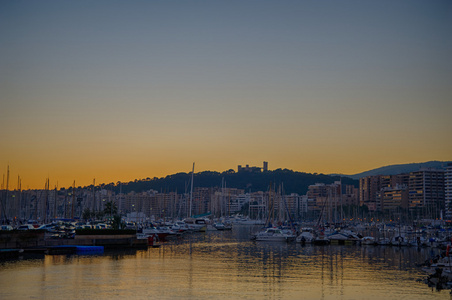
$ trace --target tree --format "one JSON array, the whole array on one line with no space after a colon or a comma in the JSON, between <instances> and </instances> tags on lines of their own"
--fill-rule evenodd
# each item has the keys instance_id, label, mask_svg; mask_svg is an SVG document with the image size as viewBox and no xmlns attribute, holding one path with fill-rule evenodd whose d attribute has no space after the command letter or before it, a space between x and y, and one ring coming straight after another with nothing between
<instances>
[{"instance_id":1,"label":"tree","mask_svg":"<svg viewBox=\"0 0 452 300\"><path fill-rule=\"evenodd\" d=\"M85 208L87 209L84 209L82 216L83 219L86 220L90 219L92 214L89 208Z\"/></svg>"},{"instance_id":2,"label":"tree","mask_svg":"<svg viewBox=\"0 0 452 300\"><path fill-rule=\"evenodd\" d=\"M112 221L112 228L115 229L124 229L125 227L125 225L122 221L120 216L118 215L114 215Z\"/></svg>"},{"instance_id":3,"label":"tree","mask_svg":"<svg viewBox=\"0 0 452 300\"><path fill-rule=\"evenodd\" d=\"M118 210L116 205L113 201L109 201L105 203L104 210L104 214L110 217L111 217L117 214Z\"/></svg>"}]
</instances>

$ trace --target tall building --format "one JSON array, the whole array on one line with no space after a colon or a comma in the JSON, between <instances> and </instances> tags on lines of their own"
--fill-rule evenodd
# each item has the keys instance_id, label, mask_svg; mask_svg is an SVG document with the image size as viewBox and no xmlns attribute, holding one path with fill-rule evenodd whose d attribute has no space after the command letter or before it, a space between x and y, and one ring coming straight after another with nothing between
<instances>
[{"instance_id":1,"label":"tall building","mask_svg":"<svg viewBox=\"0 0 452 300\"><path fill-rule=\"evenodd\" d=\"M396 211L400 208L404 209L408 208L409 199L408 188L406 185L398 185L398 184L394 186L383 187L380 191L378 195L379 200L378 203L380 211Z\"/></svg>"},{"instance_id":2,"label":"tall building","mask_svg":"<svg viewBox=\"0 0 452 300\"><path fill-rule=\"evenodd\" d=\"M286 212L289 216L290 214L290 219L294 220L292 219L299 217L303 211L302 196L299 195L295 193L291 193L290 195L286 195L284 198Z\"/></svg>"},{"instance_id":3,"label":"tall building","mask_svg":"<svg viewBox=\"0 0 452 300\"><path fill-rule=\"evenodd\" d=\"M397 186L408 185L409 183L409 174L400 174L396 175L379 175L380 179L380 188L392 187L393 188Z\"/></svg>"},{"instance_id":4,"label":"tall building","mask_svg":"<svg viewBox=\"0 0 452 300\"><path fill-rule=\"evenodd\" d=\"M364 177L359 179L359 191L360 205L366 205L370 211L379 211L384 209L384 203L381 202L382 198L381 197L383 188L388 190L403 186L408 186L409 182L409 174L400 174L398 175L377 175Z\"/></svg>"},{"instance_id":5,"label":"tall building","mask_svg":"<svg viewBox=\"0 0 452 300\"><path fill-rule=\"evenodd\" d=\"M253 219L262 219L267 218L268 208L268 192L258 191L260 192L257 192L251 193L250 206L249 205L250 217Z\"/></svg>"},{"instance_id":6,"label":"tall building","mask_svg":"<svg viewBox=\"0 0 452 300\"><path fill-rule=\"evenodd\" d=\"M452 218L452 163L448 163L448 164L445 171L445 179L444 177L445 185L445 215L446 219L451 220Z\"/></svg>"},{"instance_id":7,"label":"tall building","mask_svg":"<svg viewBox=\"0 0 452 300\"><path fill-rule=\"evenodd\" d=\"M422 215L429 218L441 218L441 212L445 209L444 186L444 170L430 169L422 169L418 171L410 173L409 182L409 208L413 210L416 209L422 209Z\"/></svg>"},{"instance_id":8,"label":"tall building","mask_svg":"<svg viewBox=\"0 0 452 300\"><path fill-rule=\"evenodd\" d=\"M210 202L212 192L211 188L200 187L196 187L193 192L192 207L191 216L204 214L210 211Z\"/></svg>"},{"instance_id":9,"label":"tall building","mask_svg":"<svg viewBox=\"0 0 452 300\"><path fill-rule=\"evenodd\" d=\"M359 192L360 206L366 205L370 211L377 211L377 195L381 188L380 180L380 176L370 176L364 177L359 179Z\"/></svg>"},{"instance_id":10,"label":"tall building","mask_svg":"<svg viewBox=\"0 0 452 300\"><path fill-rule=\"evenodd\" d=\"M328 191L327 187L328 186L323 183L317 183L314 185L310 185L308 188L307 195L308 199L312 199L316 205L313 209L314 210L318 210L319 212L322 208L322 203L320 199L325 199L328 195Z\"/></svg>"},{"instance_id":11,"label":"tall building","mask_svg":"<svg viewBox=\"0 0 452 300\"><path fill-rule=\"evenodd\" d=\"M323 220L331 222L333 221L337 221L338 216L338 212L340 208L341 204L341 181L337 181L332 184L317 183L308 187L307 198L315 201L315 207L310 208L320 212L322 215Z\"/></svg>"},{"instance_id":12,"label":"tall building","mask_svg":"<svg viewBox=\"0 0 452 300\"><path fill-rule=\"evenodd\" d=\"M345 194L342 194L341 199L343 205L349 205L347 206L354 205L359 205L359 189L352 185L346 185L345 188Z\"/></svg>"}]
</instances>

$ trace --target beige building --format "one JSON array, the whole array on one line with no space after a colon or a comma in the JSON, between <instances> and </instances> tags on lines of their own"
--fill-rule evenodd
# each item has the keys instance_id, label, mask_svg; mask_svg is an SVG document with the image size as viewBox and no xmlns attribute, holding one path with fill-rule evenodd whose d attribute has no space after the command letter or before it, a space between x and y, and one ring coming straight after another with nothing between
<instances>
[{"instance_id":1,"label":"beige building","mask_svg":"<svg viewBox=\"0 0 452 300\"><path fill-rule=\"evenodd\" d=\"M390 187L392 186L382 188L378 195L379 211L396 211L401 208L405 209L408 208L409 199L408 195L408 187L405 185L397 185L394 187Z\"/></svg>"},{"instance_id":2,"label":"beige building","mask_svg":"<svg viewBox=\"0 0 452 300\"><path fill-rule=\"evenodd\" d=\"M395 188L396 186L409 185L409 174L400 174L398 175L377 175L364 177L359 179L359 197L360 205L366 205L370 211L374 211L381 210L382 208L380 193L381 193L382 189L391 188Z\"/></svg>"}]
</instances>

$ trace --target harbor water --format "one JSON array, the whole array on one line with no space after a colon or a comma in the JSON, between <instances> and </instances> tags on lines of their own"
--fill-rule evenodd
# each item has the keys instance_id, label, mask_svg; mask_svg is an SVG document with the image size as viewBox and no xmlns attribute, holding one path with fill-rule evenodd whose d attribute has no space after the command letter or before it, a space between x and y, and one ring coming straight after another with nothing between
<instances>
[{"instance_id":1,"label":"harbor water","mask_svg":"<svg viewBox=\"0 0 452 300\"><path fill-rule=\"evenodd\" d=\"M449 289L438 291L419 281L426 276L418 265L430 257L438 254L438 250L429 248L345 245L312 246L293 243L269 243L250 241L250 235L258 228L249 226L236 226L230 231L218 231L188 234L179 239L163 243L160 247L137 250L121 250L107 251L100 255L45 255L0 262L0 299L192 299L399 299L450 299Z\"/></svg>"}]
</instances>

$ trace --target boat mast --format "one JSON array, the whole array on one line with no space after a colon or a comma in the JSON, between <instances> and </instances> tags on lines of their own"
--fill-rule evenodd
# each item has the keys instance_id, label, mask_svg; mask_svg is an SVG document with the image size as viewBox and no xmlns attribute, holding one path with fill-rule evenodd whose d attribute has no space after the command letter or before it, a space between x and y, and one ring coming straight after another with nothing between
<instances>
[{"instance_id":1,"label":"boat mast","mask_svg":"<svg viewBox=\"0 0 452 300\"><path fill-rule=\"evenodd\" d=\"M5 221L5 224L8 224L8 220L7 211L8 203L9 181L9 164L7 167L6 190L6 193L5 202L3 206L3 213Z\"/></svg>"},{"instance_id":2,"label":"boat mast","mask_svg":"<svg viewBox=\"0 0 452 300\"><path fill-rule=\"evenodd\" d=\"M340 215L341 223L342 223L344 219L343 212L343 206L342 189L342 177L340 177L340 204L341 210Z\"/></svg>"},{"instance_id":3,"label":"boat mast","mask_svg":"<svg viewBox=\"0 0 452 300\"><path fill-rule=\"evenodd\" d=\"M222 179L222 189L220 203L220 217L223 217L224 215L224 193L225 189L224 176Z\"/></svg>"},{"instance_id":4,"label":"boat mast","mask_svg":"<svg viewBox=\"0 0 452 300\"><path fill-rule=\"evenodd\" d=\"M192 172L191 183L190 197L189 212L189 217L191 217L192 213L192 202L193 188L193 184L194 172L195 162L193 162Z\"/></svg>"},{"instance_id":5,"label":"boat mast","mask_svg":"<svg viewBox=\"0 0 452 300\"><path fill-rule=\"evenodd\" d=\"M54 207L53 211L54 219L56 220L58 215L57 214L57 200L58 196L57 193L57 189L58 181L56 186L55 184L54 193Z\"/></svg>"},{"instance_id":6,"label":"boat mast","mask_svg":"<svg viewBox=\"0 0 452 300\"><path fill-rule=\"evenodd\" d=\"M92 211L95 212L96 210L95 195L95 178L93 179L93 183L92 198L93 196Z\"/></svg>"},{"instance_id":7,"label":"boat mast","mask_svg":"<svg viewBox=\"0 0 452 300\"><path fill-rule=\"evenodd\" d=\"M71 219L74 219L74 213L75 197L75 179L73 183L72 196L72 204L71 215Z\"/></svg>"},{"instance_id":8,"label":"boat mast","mask_svg":"<svg viewBox=\"0 0 452 300\"><path fill-rule=\"evenodd\" d=\"M15 215L13 219L17 219L16 218L19 212L20 215L21 205L21 182L20 175L18 175L17 188L15 202L17 202L13 204L14 211L14 215ZM19 211L17 211L17 208L19 208Z\"/></svg>"},{"instance_id":9,"label":"boat mast","mask_svg":"<svg viewBox=\"0 0 452 300\"><path fill-rule=\"evenodd\" d=\"M49 178L46 179L45 188L45 212L44 223L46 224L48 223L49 211L49 200L48 196L49 184Z\"/></svg>"}]
</instances>

